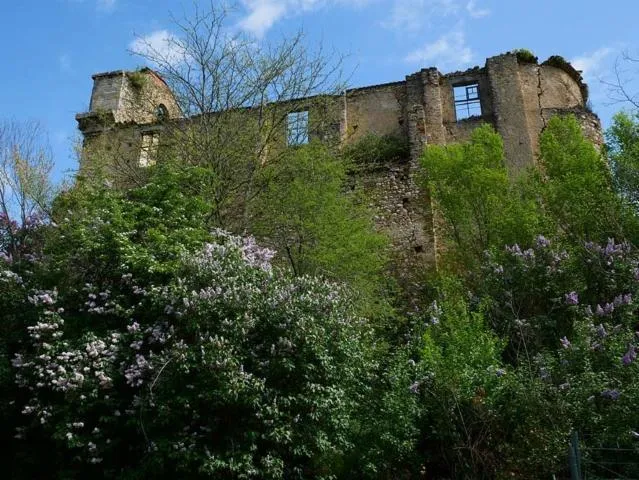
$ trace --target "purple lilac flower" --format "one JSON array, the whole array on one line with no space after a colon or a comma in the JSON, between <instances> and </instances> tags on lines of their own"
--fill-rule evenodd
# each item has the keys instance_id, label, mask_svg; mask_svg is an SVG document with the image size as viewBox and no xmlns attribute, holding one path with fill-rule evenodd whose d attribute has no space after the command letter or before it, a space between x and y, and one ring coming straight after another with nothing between
<instances>
[{"instance_id":1,"label":"purple lilac flower","mask_svg":"<svg viewBox=\"0 0 639 480\"><path fill-rule=\"evenodd\" d=\"M613 303L606 303L603 308L604 314L607 315L611 315L614 311L615 308Z\"/></svg>"},{"instance_id":2,"label":"purple lilac flower","mask_svg":"<svg viewBox=\"0 0 639 480\"><path fill-rule=\"evenodd\" d=\"M498 368L495 373L497 377L501 377L506 374L506 370L501 368Z\"/></svg>"},{"instance_id":3,"label":"purple lilac flower","mask_svg":"<svg viewBox=\"0 0 639 480\"><path fill-rule=\"evenodd\" d=\"M623 365L627 366L631 364L636 358L637 357L635 345L630 344L627 351L623 357L622 356L622 361Z\"/></svg>"},{"instance_id":4,"label":"purple lilac flower","mask_svg":"<svg viewBox=\"0 0 639 480\"><path fill-rule=\"evenodd\" d=\"M570 348L571 344L571 343L567 338L565 335L564 337L560 339L561 344L563 348L567 349Z\"/></svg>"},{"instance_id":5,"label":"purple lilac flower","mask_svg":"<svg viewBox=\"0 0 639 480\"><path fill-rule=\"evenodd\" d=\"M609 238L606 246L604 250L604 253L609 256L617 252L617 246L613 238Z\"/></svg>"},{"instance_id":6,"label":"purple lilac flower","mask_svg":"<svg viewBox=\"0 0 639 480\"><path fill-rule=\"evenodd\" d=\"M629 305L632 301L632 297L631 294L625 294L621 295L617 295L613 301L614 306L617 307L625 305Z\"/></svg>"},{"instance_id":7,"label":"purple lilac flower","mask_svg":"<svg viewBox=\"0 0 639 480\"><path fill-rule=\"evenodd\" d=\"M603 324L599 324L596 328L597 335L601 338L605 338L607 336L607 332Z\"/></svg>"},{"instance_id":8,"label":"purple lilac flower","mask_svg":"<svg viewBox=\"0 0 639 480\"><path fill-rule=\"evenodd\" d=\"M275 256L276 252L267 248L261 247L256 243L253 237L242 238L242 244L240 247L244 260L251 266L256 267L268 272L271 270L271 259Z\"/></svg>"},{"instance_id":9,"label":"purple lilac flower","mask_svg":"<svg viewBox=\"0 0 639 480\"><path fill-rule=\"evenodd\" d=\"M568 305L578 305L579 303L579 299L578 294L574 291L571 292L566 294L565 295L565 303Z\"/></svg>"},{"instance_id":10,"label":"purple lilac flower","mask_svg":"<svg viewBox=\"0 0 639 480\"><path fill-rule=\"evenodd\" d=\"M506 246L506 251L516 256L522 256L522 252L518 244L514 244L513 246Z\"/></svg>"},{"instance_id":11,"label":"purple lilac flower","mask_svg":"<svg viewBox=\"0 0 639 480\"><path fill-rule=\"evenodd\" d=\"M607 265L611 265L613 261L613 257L617 256L621 256L625 253L630 252L630 244L623 242L625 243L616 244L614 238L609 238L607 243L605 247L599 245L592 242L587 242L585 245L586 249L594 253L602 255L606 257L606 261Z\"/></svg>"},{"instance_id":12,"label":"purple lilac flower","mask_svg":"<svg viewBox=\"0 0 639 480\"><path fill-rule=\"evenodd\" d=\"M538 235L536 241L536 245L541 248L544 248L550 246L550 241L543 236L544 235Z\"/></svg>"},{"instance_id":13,"label":"purple lilac flower","mask_svg":"<svg viewBox=\"0 0 639 480\"><path fill-rule=\"evenodd\" d=\"M414 394L420 393L419 392L419 390L420 382L416 381L409 387L410 392Z\"/></svg>"},{"instance_id":14,"label":"purple lilac flower","mask_svg":"<svg viewBox=\"0 0 639 480\"><path fill-rule=\"evenodd\" d=\"M607 389L603 391L602 390L601 395L602 397L607 399L614 400L618 400L621 394L617 389Z\"/></svg>"},{"instance_id":15,"label":"purple lilac flower","mask_svg":"<svg viewBox=\"0 0 639 480\"><path fill-rule=\"evenodd\" d=\"M598 304L596 308L595 314L598 316L605 316L605 313L602 307Z\"/></svg>"}]
</instances>

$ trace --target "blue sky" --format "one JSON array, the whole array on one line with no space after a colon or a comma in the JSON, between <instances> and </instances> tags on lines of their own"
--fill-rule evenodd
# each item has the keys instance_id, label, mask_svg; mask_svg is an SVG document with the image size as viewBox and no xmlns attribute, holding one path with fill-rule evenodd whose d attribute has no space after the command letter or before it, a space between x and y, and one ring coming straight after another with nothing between
<instances>
[{"instance_id":1,"label":"blue sky","mask_svg":"<svg viewBox=\"0 0 639 480\"><path fill-rule=\"evenodd\" d=\"M443 73L483 64L485 57L522 47L532 49L542 60L555 53L573 61L576 67L582 70L592 89L591 101L606 125L620 105L612 105L599 78L611 79L615 60L623 50L639 51L636 33L639 4L638 0L614 0L607 2L586 0L239 0L239 9L230 28L243 29L266 41L303 29L311 46L321 40L326 45L348 55L347 68L353 72L349 84L357 86L400 80L406 75L427 66L437 66ZM144 38L160 49L165 45L164 39L176 33L170 14L179 17L193 9L193 2L162 0L0 0L0 58L4 73L0 77L0 119L39 120L48 131L56 163L56 176L78 167L71 148L77 132L74 114L87 110L92 86L91 74L104 71L135 68L144 65L143 60L130 53L136 38Z\"/></svg>"}]
</instances>

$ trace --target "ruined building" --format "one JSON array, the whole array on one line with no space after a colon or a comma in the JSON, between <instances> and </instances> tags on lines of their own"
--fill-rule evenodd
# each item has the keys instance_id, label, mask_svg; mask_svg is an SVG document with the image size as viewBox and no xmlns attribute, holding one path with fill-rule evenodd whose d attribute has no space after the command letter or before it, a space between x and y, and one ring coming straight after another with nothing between
<instances>
[{"instance_id":1,"label":"ruined building","mask_svg":"<svg viewBox=\"0 0 639 480\"><path fill-rule=\"evenodd\" d=\"M575 114L588 136L601 144L601 131L598 118L586 108L587 90L579 73L559 57L553 57L542 64L528 62L512 53L487 58L484 66L444 75L435 68L427 68L407 76L401 81L352 89L331 97L330 121L323 123L323 133L312 129L315 113L313 103L296 103L293 111L288 112L284 137L288 144L306 143L315 136L323 138L329 128L342 144L356 141L367 134L390 135L404 139L410 147L410 158L364 174L358 180L370 195L372 206L376 208L378 225L390 235L396 254L398 268L435 263L436 257L436 236L427 192L420 192L414 181L418 157L426 144L446 144L468 139L470 132L483 122L491 123L503 138L509 170L515 172L535 162L539 135L550 116L567 113ZM159 75L148 69L134 73L118 71L93 75L94 83L89 111L76 116L86 144L102 135L112 135L115 130L126 132L125 141L118 140L137 169L151 164L166 121L186 122L169 88ZM150 101L151 108L143 108L139 105L140 89Z\"/></svg>"}]
</instances>

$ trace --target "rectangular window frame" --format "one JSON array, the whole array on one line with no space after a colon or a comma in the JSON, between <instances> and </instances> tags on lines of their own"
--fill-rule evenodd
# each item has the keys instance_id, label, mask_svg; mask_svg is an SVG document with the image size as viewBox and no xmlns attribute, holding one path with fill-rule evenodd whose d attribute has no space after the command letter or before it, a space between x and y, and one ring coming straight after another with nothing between
<instances>
[{"instance_id":1,"label":"rectangular window frame","mask_svg":"<svg viewBox=\"0 0 639 480\"><path fill-rule=\"evenodd\" d=\"M309 110L302 110L288 113L287 118L287 146L295 146L304 145L309 143L309 133L308 129L309 119Z\"/></svg>"},{"instance_id":2,"label":"rectangular window frame","mask_svg":"<svg viewBox=\"0 0 639 480\"><path fill-rule=\"evenodd\" d=\"M159 144L159 134L155 132L145 132L141 134L141 143L138 161L138 166L141 168L146 168L155 165L156 161L157 152Z\"/></svg>"},{"instance_id":3,"label":"rectangular window frame","mask_svg":"<svg viewBox=\"0 0 639 480\"><path fill-rule=\"evenodd\" d=\"M453 95L455 111L456 121L461 121L470 118L482 116L481 101L479 83L477 82L473 82L453 86Z\"/></svg>"}]
</instances>

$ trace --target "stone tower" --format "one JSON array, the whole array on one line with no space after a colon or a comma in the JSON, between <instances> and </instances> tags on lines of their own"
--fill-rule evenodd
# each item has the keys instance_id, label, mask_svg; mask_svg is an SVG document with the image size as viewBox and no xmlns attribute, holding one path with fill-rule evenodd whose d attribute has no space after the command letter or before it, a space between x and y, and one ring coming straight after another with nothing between
<instances>
[{"instance_id":1,"label":"stone tower","mask_svg":"<svg viewBox=\"0 0 639 480\"><path fill-rule=\"evenodd\" d=\"M152 164L160 141L160 132L164 123L182 118L182 113L173 93L163 79L153 70L146 68L134 72L116 71L96 74L92 76L94 82L88 112L77 114L76 119L84 138L83 146L84 150L80 167L80 174L94 174L97 168L102 168L100 155L91 155L91 151L104 153L108 151L118 164L117 169L124 175L133 174L136 167Z\"/></svg>"}]
</instances>

